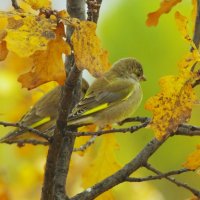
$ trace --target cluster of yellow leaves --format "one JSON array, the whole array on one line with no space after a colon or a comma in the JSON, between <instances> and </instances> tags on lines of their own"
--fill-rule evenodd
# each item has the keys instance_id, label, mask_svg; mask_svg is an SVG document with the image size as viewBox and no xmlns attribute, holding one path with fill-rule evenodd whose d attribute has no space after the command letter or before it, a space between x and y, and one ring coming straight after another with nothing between
<instances>
[{"instance_id":1,"label":"cluster of yellow leaves","mask_svg":"<svg viewBox=\"0 0 200 200\"><path fill-rule=\"evenodd\" d=\"M200 145L197 145L197 147L196 151L193 152L187 159L187 160L183 165L185 168L189 169L194 170L200 167Z\"/></svg>"},{"instance_id":2,"label":"cluster of yellow leaves","mask_svg":"<svg viewBox=\"0 0 200 200\"><path fill-rule=\"evenodd\" d=\"M43 8L50 8L51 6L51 1L49 0L38 0L40 1L36 0L22 0L31 6L31 8L32 8L36 10Z\"/></svg>"},{"instance_id":3,"label":"cluster of yellow leaves","mask_svg":"<svg viewBox=\"0 0 200 200\"><path fill-rule=\"evenodd\" d=\"M43 16L36 16L29 14L13 12L12 13L0 12L1 26L0 24L1 29L0 31L5 35L0 37L1 40L6 41L6 45L8 49L9 50L13 52L22 57L27 57L33 54L35 51L40 50L45 50L49 41L55 38L55 34L54 32L56 29L56 19L48 19Z\"/></svg>"},{"instance_id":4,"label":"cluster of yellow leaves","mask_svg":"<svg viewBox=\"0 0 200 200\"><path fill-rule=\"evenodd\" d=\"M45 16L45 11L41 11L39 17L33 14L13 11L14 12L0 12L0 61L5 60L9 50L10 51L15 53L21 57L29 57L33 60L30 71L19 76L18 80L22 83L22 86L31 89L35 88L44 83L51 81L56 81L60 84L63 84L66 77L62 55L63 54L68 55L71 53L71 49L68 43L63 38L65 35L64 27L63 23L74 27L75 30L72 36L72 41L74 52L76 65L80 70L84 69L88 69L93 76L99 76L109 69L110 65L109 65L107 52L102 49L99 39L96 34L96 24L92 22L82 22L75 18L71 18L65 11L55 12L49 12L50 16ZM31 6L37 9L43 4L46 8L49 6L48 1L41 1L27 0ZM59 21L63 22L58 23Z\"/></svg>"},{"instance_id":5,"label":"cluster of yellow leaves","mask_svg":"<svg viewBox=\"0 0 200 200\"><path fill-rule=\"evenodd\" d=\"M1 61L7 57L8 50L16 54L21 57L29 57L34 61L29 64L33 64L31 71L20 76L18 80L22 83L22 86L27 88L32 89L40 85L49 81L56 81L62 84L65 78L64 64L62 58L63 53L69 55L71 51L69 46L63 39L63 32L61 35L58 31L64 28L57 25L57 19L54 17L47 18L43 15L37 16L30 14L14 12L6 13L1 11L0 16L0 24L1 29L0 32L5 34L1 34L0 42L0 46L2 50L0 54Z\"/></svg>"},{"instance_id":6,"label":"cluster of yellow leaves","mask_svg":"<svg viewBox=\"0 0 200 200\"><path fill-rule=\"evenodd\" d=\"M196 95L195 95L191 85L191 77L190 73L185 73L187 74L182 74L178 76L166 76L160 79L161 92L154 96L149 99L146 104L146 109L147 109L153 112L153 117L152 121L150 125L155 132L156 138L160 140L166 135L175 132L179 124L187 121L190 117L193 103L196 101Z\"/></svg>"},{"instance_id":7,"label":"cluster of yellow leaves","mask_svg":"<svg viewBox=\"0 0 200 200\"><path fill-rule=\"evenodd\" d=\"M96 24L92 22L81 21L79 25L75 30L73 34L71 39L73 44L74 50L75 59L77 67L81 70L84 69L88 69L88 71L96 77L99 77L109 69L108 57L108 53L100 47L100 41L96 35Z\"/></svg>"},{"instance_id":8,"label":"cluster of yellow leaves","mask_svg":"<svg viewBox=\"0 0 200 200\"><path fill-rule=\"evenodd\" d=\"M156 138L160 140L165 136L176 131L178 127L178 125L185 122L190 118L193 104L196 102L197 98L194 92L192 87L192 83L196 80L196 73L190 72L193 66L196 62L200 61L200 54L189 35L187 29L187 22L188 24L187 18L183 16L178 12L176 12L175 17L178 27L180 31L186 40L193 47L193 51L189 52L185 57L179 64L179 69L180 71L178 76L170 76L162 77L160 81L161 92L156 95L148 100L146 104L146 109L147 109L153 112L153 117L152 121L150 125L155 132Z\"/></svg>"},{"instance_id":9,"label":"cluster of yellow leaves","mask_svg":"<svg viewBox=\"0 0 200 200\"><path fill-rule=\"evenodd\" d=\"M62 11L58 13L60 17L65 22L63 23L69 24L75 28L71 38L72 43L74 52L76 66L81 70L86 69L90 72L93 76L98 77L105 73L110 67L110 65L108 59L108 52L103 49L102 49L100 40L96 34L96 23L88 21L79 21L78 19L74 18L70 18L70 17L66 12Z\"/></svg>"},{"instance_id":10,"label":"cluster of yellow leaves","mask_svg":"<svg viewBox=\"0 0 200 200\"><path fill-rule=\"evenodd\" d=\"M33 66L31 70L31 71L19 76L18 80L22 83L22 86L27 87L27 85L29 89L31 89L39 85L52 80L56 80L60 85L64 84L65 78L66 78L65 73L64 65L62 57L63 52L66 55L70 54L70 46L62 39L64 32L63 23L59 23L61 24L57 27L56 34L56 38L53 40L49 41L47 48L47 50L43 50L37 51L30 57L33 59ZM60 31L60 29L63 30L63 31ZM39 83L38 85L36 84Z\"/></svg>"}]
</instances>

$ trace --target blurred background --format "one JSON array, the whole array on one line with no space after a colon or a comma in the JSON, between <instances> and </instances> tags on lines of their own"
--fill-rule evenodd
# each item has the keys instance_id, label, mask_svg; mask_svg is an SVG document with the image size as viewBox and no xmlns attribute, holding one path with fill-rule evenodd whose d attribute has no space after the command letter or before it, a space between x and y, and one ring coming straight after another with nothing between
<instances>
[{"instance_id":1,"label":"blurred background","mask_svg":"<svg viewBox=\"0 0 200 200\"><path fill-rule=\"evenodd\" d=\"M192 10L192 0L186 0L176 5L170 13L161 16L158 26L154 27L147 27L145 23L148 13L156 10L159 6L160 0L151 1L145 0L141 2L140 0L103 0L100 15L97 32L102 42L103 47L108 50L111 63L123 57L127 57L131 56L137 58L143 65L145 75L148 81L141 84L144 92L144 96L142 104L135 115L142 116L152 116L149 112L144 109L144 105L147 99L157 93L160 90L158 82L161 77L167 75L176 75L178 72L177 64L189 50L189 44L184 41L175 23L174 14L177 10L190 19ZM43 173L47 151L47 147L27 145L23 148L19 148L15 145L0 144L0 200L35 200L40 198L41 187L43 178ZM16 82L19 72L30 59L23 60L16 56L9 54L7 60L0 63L0 121L18 121L28 108L48 90L56 85L56 83L47 84L30 92L25 89L22 89L20 83ZM177 200L186 199L192 196L189 192L172 184L165 180L159 180L143 183L127 183L117 186L114 190L114 195L117 200ZM181 168L181 164L184 163L188 154L195 150L196 144L200 143L200 137L190 137L176 136L171 138L153 155L149 161L155 167L163 172ZM119 162L122 166L135 156L151 139L154 135L152 130L146 128L134 134L116 135L119 146L116 156ZM192 173L187 173L176 178L181 181L186 182L194 187L199 188L200 177ZM200 106L195 104L190 122L192 125L199 125L199 120ZM65 0L59 1L53 0L53 8L58 10L65 9ZM0 10L3 11L11 10L11 2L7 0L0 2ZM0 127L0 136L5 135L11 128ZM149 173L145 170L140 170L135 175L136 177L145 176ZM197 86L196 91L199 97L200 91Z\"/></svg>"}]
</instances>

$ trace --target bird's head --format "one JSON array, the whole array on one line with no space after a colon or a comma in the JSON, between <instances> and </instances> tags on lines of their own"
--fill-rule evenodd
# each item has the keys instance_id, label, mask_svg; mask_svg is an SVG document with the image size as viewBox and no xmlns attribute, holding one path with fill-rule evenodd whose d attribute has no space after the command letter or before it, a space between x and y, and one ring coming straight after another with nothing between
<instances>
[{"instance_id":1,"label":"bird's head","mask_svg":"<svg viewBox=\"0 0 200 200\"><path fill-rule=\"evenodd\" d=\"M130 78L137 79L141 81L145 81L147 79L144 77L142 65L134 58L128 57L130 58L126 58L120 59L120 60L113 64L113 66L111 70L117 74L118 76L126 78Z\"/></svg>"}]
</instances>

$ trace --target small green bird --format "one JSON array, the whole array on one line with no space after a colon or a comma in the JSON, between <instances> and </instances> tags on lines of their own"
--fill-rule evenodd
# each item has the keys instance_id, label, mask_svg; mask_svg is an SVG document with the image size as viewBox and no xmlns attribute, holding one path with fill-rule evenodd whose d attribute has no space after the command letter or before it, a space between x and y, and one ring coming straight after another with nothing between
<instances>
[{"instance_id":1,"label":"small green bird","mask_svg":"<svg viewBox=\"0 0 200 200\"><path fill-rule=\"evenodd\" d=\"M80 126L90 124L95 124L101 128L109 124L119 122L128 117L137 109L142 99L143 93L139 82L144 80L142 65L134 58L125 58L114 63L111 69L101 77L95 80L88 90L88 83L83 79L82 88L82 94L86 94L75 107L72 112L68 117L68 125ZM49 136L53 136L54 129L58 115L58 106L61 90L61 86L59 86L54 89L42 97L22 118L19 122L21 125L44 131ZM10 143L19 142L18 137L26 133L27 131L18 128L1 139L0 142Z\"/></svg>"},{"instance_id":2,"label":"small green bird","mask_svg":"<svg viewBox=\"0 0 200 200\"><path fill-rule=\"evenodd\" d=\"M119 122L128 117L137 109L142 99L143 93L140 85L140 81L144 81L143 71L142 66L136 59L132 58L124 58L114 63L111 69L101 77L99 78L90 86L85 95L75 107L71 113L68 118L68 125L84 125L93 123L97 125L101 128L107 125L112 123Z\"/></svg>"},{"instance_id":3,"label":"small green bird","mask_svg":"<svg viewBox=\"0 0 200 200\"><path fill-rule=\"evenodd\" d=\"M54 130L50 128L55 126L58 115L58 107L60 99L61 91L61 86L57 86L42 97L38 100L24 116L20 119L19 123L24 126L26 127L30 127L38 130L42 132L47 130L51 129L45 133L49 136L52 136L54 131ZM4 137L0 139L0 142L11 143L19 142L20 140L29 139L38 139L35 134L31 134L31 135L26 131L23 129L18 128L13 131L9 133ZM84 96L89 86L86 80L82 78L82 96Z\"/></svg>"}]
</instances>

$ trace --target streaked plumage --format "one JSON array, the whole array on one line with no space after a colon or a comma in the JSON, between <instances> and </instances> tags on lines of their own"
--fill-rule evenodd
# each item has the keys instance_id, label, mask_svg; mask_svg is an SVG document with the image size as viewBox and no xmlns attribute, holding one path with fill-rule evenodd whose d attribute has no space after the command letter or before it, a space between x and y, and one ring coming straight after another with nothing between
<instances>
[{"instance_id":1,"label":"streaked plumage","mask_svg":"<svg viewBox=\"0 0 200 200\"><path fill-rule=\"evenodd\" d=\"M34 105L20 120L19 123L25 126L37 129L41 131L44 131L54 126L55 126L58 115L58 109L61 92L61 86L57 86L46 94L40 99ZM13 131L9 133L4 137L0 140L0 142L6 142L10 143L18 141L17 137L21 135L26 133L27 132L18 128ZM83 79L82 84L82 97L85 94L89 86L87 82ZM52 129L46 133L50 136L52 135L54 130Z\"/></svg>"},{"instance_id":2,"label":"streaked plumage","mask_svg":"<svg viewBox=\"0 0 200 200\"><path fill-rule=\"evenodd\" d=\"M142 99L142 91L139 80L144 80L142 67L140 63L136 59L132 58L124 58L113 64L113 66L109 72L105 73L103 77L97 79L89 88L86 94L77 105L69 116L68 121L68 125L81 125L94 123L99 126L103 127L108 124L118 122L124 119L132 114L136 110L140 103Z\"/></svg>"}]
</instances>

